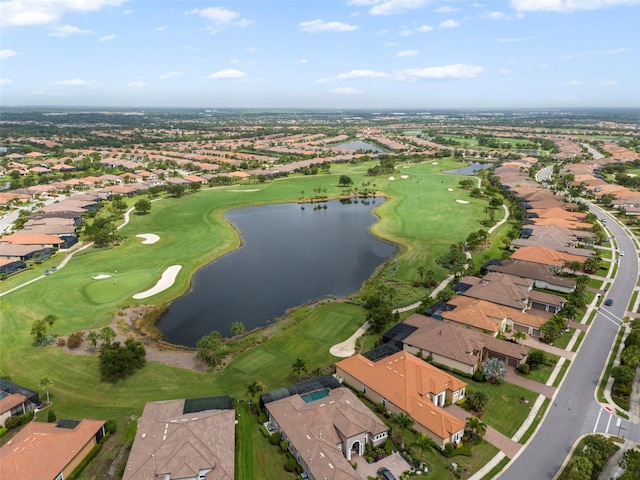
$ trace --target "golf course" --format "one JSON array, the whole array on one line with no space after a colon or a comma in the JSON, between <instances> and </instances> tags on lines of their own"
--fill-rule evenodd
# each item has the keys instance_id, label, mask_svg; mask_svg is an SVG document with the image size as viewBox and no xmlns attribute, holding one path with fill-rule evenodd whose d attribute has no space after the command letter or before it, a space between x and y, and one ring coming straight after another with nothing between
<instances>
[{"instance_id":1,"label":"golf course","mask_svg":"<svg viewBox=\"0 0 640 480\"><path fill-rule=\"evenodd\" d=\"M30 333L32 322L53 314L58 318L50 333L56 336L102 328L112 323L123 308L139 305L161 305L188 291L192 274L200 267L237 248L241 239L236 230L223 219L223 213L230 209L244 206L297 201L305 191L307 196L316 189L324 188L328 197L339 197L344 189L337 184L340 175L349 175L356 186L370 181L388 200L374 211L381 218L372 228L372 234L400 246L398 254L375 275L410 285L398 302L415 301L425 297L429 290L411 285L419 277L417 270L420 266L435 271L438 282L449 274L435 262L454 243L464 241L470 232L480 229L487 201L473 197L457 183L465 177L440 173L443 169L456 168L461 163L440 159L438 165L433 162L399 165L394 177L370 177L365 174L374 163L332 165L330 174L288 177L265 183L204 189L181 198L163 197L152 203L151 213L144 215L130 214L130 220L118 233L124 240L118 245L107 249L89 248L76 254L66 266L52 274L3 296L0 309L0 374L32 389L37 389L41 378L46 375L52 383L49 390L57 418L112 418L120 422L132 415L139 415L146 401L227 394L237 398L245 398L247 383L259 380L267 391L295 382L290 366L298 357L305 360L308 372L325 367L338 360L328 352L331 346L348 338L364 323L366 310L352 303L326 302L316 306L305 306L292 313L294 320L267 341L248 349L218 373L202 373L173 367L152 361L129 378L113 383L100 382L97 355L68 353L66 348L55 346L33 347ZM45 264L0 283L0 295L41 274L43 270L59 263L67 253L61 252ZM171 266L180 266L164 289L145 298L135 299L134 295L152 289ZM508 222L496 231L495 235L510 227ZM136 198L126 200L132 206Z\"/></svg>"}]
</instances>

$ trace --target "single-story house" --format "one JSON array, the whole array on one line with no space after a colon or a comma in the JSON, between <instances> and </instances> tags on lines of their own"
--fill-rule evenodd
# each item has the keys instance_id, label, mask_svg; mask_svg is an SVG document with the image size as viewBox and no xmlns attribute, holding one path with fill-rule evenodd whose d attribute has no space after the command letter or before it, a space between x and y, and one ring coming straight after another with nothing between
<instances>
[{"instance_id":1,"label":"single-story house","mask_svg":"<svg viewBox=\"0 0 640 480\"><path fill-rule=\"evenodd\" d=\"M381 444L388 438L389 427L383 422L346 387L329 388L304 394L295 394L264 404L271 426L281 434L281 438L288 443L289 450L311 480L327 479L360 480L360 477L349 462L364 454L366 444L377 446Z\"/></svg>"},{"instance_id":2,"label":"single-story house","mask_svg":"<svg viewBox=\"0 0 640 480\"><path fill-rule=\"evenodd\" d=\"M467 384L453 376L429 364L406 351L399 352L373 361L360 353L336 363L336 376L356 390L364 393L366 397L374 403L384 405L386 410L394 414L404 412L414 420L413 428L420 433L425 433L441 447L448 443L459 443L462 439L465 423L445 410L444 406L464 398Z\"/></svg>"},{"instance_id":3,"label":"single-story house","mask_svg":"<svg viewBox=\"0 0 640 480\"><path fill-rule=\"evenodd\" d=\"M0 448L0 478L8 480L32 480L36 479L51 480L62 480L68 477L104 436L104 421L83 419L85 420L61 420L55 423L29 422L10 440Z\"/></svg>"},{"instance_id":4,"label":"single-story house","mask_svg":"<svg viewBox=\"0 0 640 480\"><path fill-rule=\"evenodd\" d=\"M147 403L139 420L136 436L124 471L123 480L187 479L200 480L230 480L234 479L235 443L235 412L231 398L227 396L191 399L180 399Z\"/></svg>"}]
</instances>

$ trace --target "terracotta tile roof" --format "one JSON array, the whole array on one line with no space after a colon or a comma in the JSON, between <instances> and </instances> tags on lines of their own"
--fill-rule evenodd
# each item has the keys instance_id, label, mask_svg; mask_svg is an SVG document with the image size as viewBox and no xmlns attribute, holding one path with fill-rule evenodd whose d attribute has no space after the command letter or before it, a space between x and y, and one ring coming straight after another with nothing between
<instances>
[{"instance_id":1,"label":"terracotta tile roof","mask_svg":"<svg viewBox=\"0 0 640 480\"><path fill-rule=\"evenodd\" d=\"M294 395L266 404L266 408L286 435L309 468L309 472L316 479L338 480L347 479L360 480L358 476L337 446L345 439L367 432L371 436L389 431L388 427L374 414L346 387L329 390L327 397L306 403L300 395Z\"/></svg>"},{"instance_id":2,"label":"terracotta tile roof","mask_svg":"<svg viewBox=\"0 0 640 480\"><path fill-rule=\"evenodd\" d=\"M585 257L570 254L550 249L543 246L526 246L520 248L511 255L511 259L517 260L521 260L553 266L563 267L575 261L579 262L581 264L585 261Z\"/></svg>"},{"instance_id":3,"label":"terracotta tile roof","mask_svg":"<svg viewBox=\"0 0 640 480\"><path fill-rule=\"evenodd\" d=\"M359 354L338 362L336 366L388 400L405 412L416 422L420 424L441 438L446 439L464 428L464 422L458 419L433 403L429 395L437 395L444 391L456 391L466 387L466 383L442 371L405 351L402 351L375 362L371 361Z\"/></svg>"},{"instance_id":4,"label":"terracotta tile roof","mask_svg":"<svg viewBox=\"0 0 640 480\"><path fill-rule=\"evenodd\" d=\"M482 278L479 283L464 291L462 295L506 306L520 310L522 310L528 305L526 301L533 286L534 281L529 279L497 272L490 272Z\"/></svg>"},{"instance_id":5,"label":"terracotta tile roof","mask_svg":"<svg viewBox=\"0 0 640 480\"><path fill-rule=\"evenodd\" d=\"M196 478L201 469L214 469L206 476L206 480L230 480L234 479L235 419L235 411L231 409L208 410L191 413L184 413L185 399L147 403L139 422L135 439L122 480L154 480L168 475L172 478Z\"/></svg>"},{"instance_id":6,"label":"terracotta tile roof","mask_svg":"<svg viewBox=\"0 0 640 480\"><path fill-rule=\"evenodd\" d=\"M18 232L17 233L0 237L0 243L8 243L16 245L60 245L65 242L59 237L55 235L41 234L26 234Z\"/></svg>"},{"instance_id":7,"label":"terracotta tile roof","mask_svg":"<svg viewBox=\"0 0 640 480\"><path fill-rule=\"evenodd\" d=\"M104 425L104 421L84 419L74 428L62 428L52 423L30 422L11 440L0 449L0 479L5 480L29 480L40 479L47 480L54 479L94 437Z\"/></svg>"},{"instance_id":8,"label":"terracotta tile roof","mask_svg":"<svg viewBox=\"0 0 640 480\"><path fill-rule=\"evenodd\" d=\"M22 394L16 393L8 395L0 400L0 414L4 413L21 404L26 400L26 396Z\"/></svg>"},{"instance_id":9,"label":"terracotta tile roof","mask_svg":"<svg viewBox=\"0 0 640 480\"><path fill-rule=\"evenodd\" d=\"M502 323L505 318L505 308L494 303L460 295L453 298L446 303L457 307L450 311L442 312L442 318L446 320L473 327L487 332L496 333L502 329Z\"/></svg>"}]
</instances>

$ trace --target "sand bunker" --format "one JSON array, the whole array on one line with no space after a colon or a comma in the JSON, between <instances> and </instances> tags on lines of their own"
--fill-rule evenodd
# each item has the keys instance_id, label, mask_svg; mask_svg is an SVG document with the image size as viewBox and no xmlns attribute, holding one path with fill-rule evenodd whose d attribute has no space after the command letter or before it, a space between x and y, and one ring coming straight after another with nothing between
<instances>
[{"instance_id":1,"label":"sand bunker","mask_svg":"<svg viewBox=\"0 0 640 480\"><path fill-rule=\"evenodd\" d=\"M259 189L231 189L227 191L234 192L255 192L261 190Z\"/></svg>"},{"instance_id":2,"label":"sand bunker","mask_svg":"<svg viewBox=\"0 0 640 480\"><path fill-rule=\"evenodd\" d=\"M408 175L401 175L401 179L407 179L409 178Z\"/></svg>"},{"instance_id":3,"label":"sand bunker","mask_svg":"<svg viewBox=\"0 0 640 480\"><path fill-rule=\"evenodd\" d=\"M453 188L448 188L447 190L451 192L454 191Z\"/></svg>"},{"instance_id":4,"label":"sand bunker","mask_svg":"<svg viewBox=\"0 0 640 480\"><path fill-rule=\"evenodd\" d=\"M395 177L391 176L387 179L391 181L395 180Z\"/></svg>"},{"instance_id":5,"label":"sand bunker","mask_svg":"<svg viewBox=\"0 0 640 480\"><path fill-rule=\"evenodd\" d=\"M108 274L100 274L98 275L92 276L92 279L94 280L98 280L110 278L114 275Z\"/></svg>"},{"instance_id":6,"label":"sand bunker","mask_svg":"<svg viewBox=\"0 0 640 480\"><path fill-rule=\"evenodd\" d=\"M160 279L155 286L148 290L133 295L133 299L142 299L150 297L159 293L171 287L175 281L178 273L182 267L181 265L174 265L167 268L163 273Z\"/></svg>"},{"instance_id":7,"label":"sand bunker","mask_svg":"<svg viewBox=\"0 0 640 480\"><path fill-rule=\"evenodd\" d=\"M468 204L469 202L469 201L458 199L456 199L456 202L462 204Z\"/></svg>"},{"instance_id":8,"label":"sand bunker","mask_svg":"<svg viewBox=\"0 0 640 480\"><path fill-rule=\"evenodd\" d=\"M152 244L157 242L160 238L158 235L152 234L138 234L140 235L136 235L136 237L141 238L143 238L142 244Z\"/></svg>"},{"instance_id":9,"label":"sand bunker","mask_svg":"<svg viewBox=\"0 0 640 480\"><path fill-rule=\"evenodd\" d=\"M433 165L438 165L438 162L432 162Z\"/></svg>"},{"instance_id":10,"label":"sand bunker","mask_svg":"<svg viewBox=\"0 0 640 480\"><path fill-rule=\"evenodd\" d=\"M369 326L368 321L353 334L353 335L346 340L342 342L337 344L330 348L330 354L334 356L342 358L349 357L355 354L355 350L356 344L357 339L365 333Z\"/></svg>"}]
</instances>

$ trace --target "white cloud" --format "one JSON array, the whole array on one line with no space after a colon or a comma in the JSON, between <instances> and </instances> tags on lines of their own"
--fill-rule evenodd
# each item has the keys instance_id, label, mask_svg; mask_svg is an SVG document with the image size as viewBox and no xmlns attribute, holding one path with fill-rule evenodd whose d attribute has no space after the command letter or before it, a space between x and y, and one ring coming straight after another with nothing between
<instances>
[{"instance_id":1,"label":"white cloud","mask_svg":"<svg viewBox=\"0 0 640 480\"><path fill-rule=\"evenodd\" d=\"M101 42L106 42L114 40L116 37L115 33L101 37L99 40Z\"/></svg>"},{"instance_id":2,"label":"white cloud","mask_svg":"<svg viewBox=\"0 0 640 480\"><path fill-rule=\"evenodd\" d=\"M296 63L302 64L306 64L308 63L308 59L304 58L302 59L301 59Z\"/></svg>"},{"instance_id":3,"label":"white cloud","mask_svg":"<svg viewBox=\"0 0 640 480\"><path fill-rule=\"evenodd\" d=\"M158 32L166 30L168 27L165 25L162 26L154 28L154 30L152 31Z\"/></svg>"},{"instance_id":4,"label":"white cloud","mask_svg":"<svg viewBox=\"0 0 640 480\"><path fill-rule=\"evenodd\" d=\"M432 27L428 25L423 25L415 29L419 32L429 32L433 30L433 27Z\"/></svg>"},{"instance_id":5,"label":"white cloud","mask_svg":"<svg viewBox=\"0 0 640 480\"><path fill-rule=\"evenodd\" d=\"M348 5L363 6L368 6L378 4L382 2L382 0L348 0L347 3Z\"/></svg>"},{"instance_id":6,"label":"white cloud","mask_svg":"<svg viewBox=\"0 0 640 480\"><path fill-rule=\"evenodd\" d=\"M56 25L51 28L51 32L47 36L62 37L66 37L71 35L80 34L91 34L94 32L90 30L85 30L75 26L69 25Z\"/></svg>"},{"instance_id":7,"label":"white cloud","mask_svg":"<svg viewBox=\"0 0 640 480\"><path fill-rule=\"evenodd\" d=\"M0 78L0 86L5 86L9 85L14 82L11 79L7 78Z\"/></svg>"},{"instance_id":8,"label":"white cloud","mask_svg":"<svg viewBox=\"0 0 640 480\"><path fill-rule=\"evenodd\" d=\"M408 69L400 70L393 72L392 78L402 81L415 81L423 79L451 79L472 78L477 76L485 70L480 66L461 64L452 64L443 66Z\"/></svg>"},{"instance_id":9,"label":"white cloud","mask_svg":"<svg viewBox=\"0 0 640 480\"><path fill-rule=\"evenodd\" d=\"M178 78L184 75L184 73L180 71L170 71L161 75L160 78L162 80Z\"/></svg>"},{"instance_id":10,"label":"white cloud","mask_svg":"<svg viewBox=\"0 0 640 480\"><path fill-rule=\"evenodd\" d=\"M407 27L402 25L401 30L398 35L401 36L409 36L413 34L414 32Z\"/></svg>"},{"instance_id":11,"label":"white cloud","mask_svg":"<svg viewBox=\"0 0 640 480\"><path fill-rule=\"evenodd\" d=\"M494 20L502 20L506 18L506 16L504 13L497 11L491 11L493 12L488 12L482 15L481 18L485 19Z\"/></svg>"},{"instance_id":12,"label":"white cloud","mask_svg":"<svg viewBox=\"0 0 640 480\"><path fill-rule=\"evenodd\" d=\"M54 85L67 86L90 86L95 84L95 81L91 80L91 81L79 78L74 78L76 79L72 79L62 80L54 82Z\"/></svg>"},{"instance_id":13,"label":"white cloud","mask_svg":"<svg viewBox=\"0 0 640 480\"><path fill-rule=\"evenodd\" d=\"M635 6L640 5L640 0L511 0L512 7L518 11L539 11L562 12L567 12L577 10L594 10L604 8L619 6Z\"/></svg>"},{"instance_id":14,"label":"white cloud","mask_svg":"<svg viewBox=\"0 0 640 480\"><path fill-rule=\"evenodd\" d=\"M84 13L99 10L104 7L120 5L126 0L30 0L11 0L0 2L0 27L4 27L38 25L47 25L57 22L66 12L79 12Z\"/></svg>"},{"instance_id":15,"label":"white cloud","mask_svg":"<svg viewBox=\"0 0 640 480\"><path fill-rule=\"evenodd\" d=\"M442 22L439 25L440 28L455 28L459 26L460 26L460 22L450 19Z\"/></svg>"},{"instance_id":16,"label":"white cloud","mask_svg":"<svg viewBox=\"0 0 640 480\"><path fill-rule=\"evenodd\" d=\"M614 48L616 49L611 49L595 51L587 51L578 53L573 55L569 55L560 57L565 60L569 60L587 57L610 56L618 55L629 50L626 48Z\"/></svg>"},{"instance_id":17,"label":"white cloud","mask_svg":"<svg viewBox=\"0 0 640 480\"><path fill-rule=\"evenodd\" d=\"M425 6L428 2L428 0L387 0L374 6L368 11L372 15L388 15L404 13Z\"/></svg>"},{"instance_id":18,"label":"white cloud","mask_svg":"<svg viewBox=\"0 0 640 480\"><path fill-rule=\"evenodd\" d=\"M331 22L327 22L323 20L318 19L314 20L302 22L299 25L302 31L309 33L339 32L353 31L358 29L358 27L353 25L335 21Z\"/></svg>"},{"instance_id":19,"label":"white cloud","mask_svg":"<svg viewBox=\"0 0 640 480\"><path fill-rule=\"evenodd\" d=\"M529 40L533 38L532 36L528 36L526 37L513 37L499 38L496 40L500 43L516 43Z\"/></svg>"},{"instance_id":20,"label":"white cloud","mask_svg":"<svg viewBox=\"0 0 640 480\"><path fill-rule=\"evenodd\" d=\"M146 86L146 83L141 81L132 81L127 84L128 87L135 88L142 88Z\"/></svg>"},{"instance_id":21,"label":"white cloud","mask_svg":"<svg viewBox=\"0 0 640 480\"><path fill-rule=\"evenodd\" d=\"M419 52L418 50L404 50L399 52L395 55L398 57L411 57L416 56L420 53Z\"/></svg>"},{"instance_id":22,"label":"white cloud","mask_svg":"<svg viewBox=\"0 0 640 480\"><path fill-rule=\"evenodd\" d=\"M434 12L439 13L453 13L461 10L459 9L461 8L456 8L447 6L443 6L435 9Z\"/></svg>"},{"instance_id":23,"label":"white cloud","mask_svg":"<svg viewBox=\"0 0 640 480\"><path fill-rule=\"evenodd\" d=\"M207 21L210 25L210 31L217 31L229 26L233 26L246 27L254 22L240 17L240 13L221 7L209 7L202 9L193 9L185 12L186 15L198 15Z\"/></svg>"},{"instance_id":24,"label":"white cloud","mask_svg":"<svg viewBox=\"0 0 640 480\"><path fill-rule=\"evenodd\" d=\"M0 59L6 59L11 58L17 55L18 54L14 51L10 49L1 49L0 52Z\"/></svg>"},{"instance_id":25,"label":"white cloud","mask_svg":"<svg viewBox=\"0 0 640 480\"><path fill-rule=\"evenodd\" d=\"M330 90L331 94L332 93L344 95L349 95L360 94L365 93L361 90L356 88L346 87L340 87Z\"/></svg>"},{"instance_id":26,"label":"white cloud","mask_svg":"<svg viewBox=\"0 0 640 480\"><path fill-rule=\"evenodd\" d=\"M213 79L242 79L246 78L246 74L244 72L234 69L225 69L220 71L209 74L208 78Z\"/></svg>"},{"instance_id":27,"label":"white cloud","mask_svg":"<svg viewBox=\"0 0 640 480\"><path fill-rule=\"evenodd\" d=\"M337 78L339 80L351 79L356 78L384 78L388 76L385 72L378 72L371 70L360 69L362 70L354 70L338 75Z\"/></svg>"}]
</instances>

